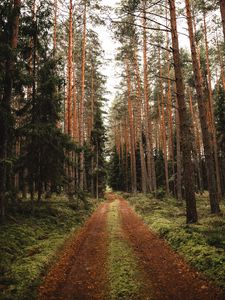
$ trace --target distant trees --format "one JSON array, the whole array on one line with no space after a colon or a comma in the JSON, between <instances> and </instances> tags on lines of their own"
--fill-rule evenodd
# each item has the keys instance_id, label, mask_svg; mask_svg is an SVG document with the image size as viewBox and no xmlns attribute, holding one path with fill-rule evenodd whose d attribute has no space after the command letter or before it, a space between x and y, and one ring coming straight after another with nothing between
<instances>
[{"instance_id":1,"label":"distant trees","mask_svg":"<svg viewBox=\"0 0 225 300\"><path fill-rule=\"evenodd\" d=\"M221 38L222 28L215 2L199 0L191 1L185 0L185 11L176 9L176 1L171 0L158 2L150 1L133 1L127 0L122 2L121 10L116 10L119 18L112 22L116 28L116 37L121 44L119 57L125 57L130 72L122 72L123 80L112 108L111 115L116 116L117 121L112 128L111 135L115 138L111 141L113 152L110 165L120 169L120 173L124 174L124 166L121 162L126 161L126 170L132 170L132 160L136 163L137 190L145 193L155 191L152 180L155 170L156 186L165 190L166 194L174 194L179 200L185 198L187 206L187 223L196 222L198 218L196 209L195 192L202 192L204 188L209 190L211 213L220 213L219 200L224 192L224 171L219 137L217 113L217 101L222 101L222 91L225 87L223 54L224 48L224 42ZM186 16L191 51L179 48L179 38L187 36L179 26L181 22L177 17L179 13ZM122 128L131 115L133 119L133 134L129 125L128 132ZM120 189L132 191L132 171L131 174L131 184L120 184ZM115 107L124 103L124 112L118 111ZM120 59L122 71L124 68L124 60ZM220 0L221 16L224 3ZM129 80L130 88L126 87L125 82ZM118 166L114 165L119 157ZM130 103L126 110L126 101ZM125 158L130 156L131 162ZM153 169L149 164L156 165ZM134 146L130 143L134 139ZM131 157L134 152L136 157ZM118 156L114 155L117 150Z\"/></svg>"}]
</instances>

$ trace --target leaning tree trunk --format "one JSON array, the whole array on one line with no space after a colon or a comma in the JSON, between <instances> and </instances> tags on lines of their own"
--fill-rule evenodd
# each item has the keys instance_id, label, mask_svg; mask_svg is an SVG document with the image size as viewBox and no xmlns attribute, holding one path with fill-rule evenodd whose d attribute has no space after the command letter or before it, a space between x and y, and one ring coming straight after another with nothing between
<instances>
[{"instance_id":1,"label":"leaning tree trunk","mask_svg":"<svg viewBox=\"0 0 225 300\"><path fill-rule=\"evenodd\" d=\"M7 54L5 65L5 76L3 86L3 95L0 104L0 108L4 115L4 119L0 119L0 181L0 216L2 220L4 220L5 214L5 196L6 188L7 168L5 162L8 156L9 142L10 138L10 134L12 122L11 115L11 106L13 83L13 74L15 57L13 53L12 53L17 47L18 42L19 22L20 9L21 5L21 0L14 0L13 8L14 12L14 17L10 26L10 32L9 41L12 52Z\"/></svg>"},{"instance_id":2,"label":"leaning tree trunk","mask_svg":"<svg viewBox=\"0 0 225 300\"><path fill-rule=\"evenodd\" d=\"M191 13L190 2L189 0L185 0L189 34L190 43L192 58L193 70L195 78L198 106L202 133L206 164L207 172L208 186L210 198L211 213L219 213L220 211L219 203L218 199L216 177L215 172L214 153L211 141L210 134L207 122L207 115L204 96L202 82L202 76L199 64L195 42Z\"/></svg>"},{"instance_id":3,"label":"leaning tree trunk","mask_svg":"<svg viewBox=\"0 0 225 300\"><path fill-rule=\"evenodd\" d=\"M184 89L184 85L181 67L181 62L179 50L179 46L177 30L176 15L175 0L169 0L170 10L172 37L173 54L176 84L177 98L178 107L180 124L181 142L181 146L183 155L184 179L185 195L187 215L187 223L193 223L198 221L195 194L195 190L193 177L194 173L194 168L192 160L192 146L190 142L191 138L191 131L189 123L189 118L185 101Z\"/></svg>"}]
</instances>

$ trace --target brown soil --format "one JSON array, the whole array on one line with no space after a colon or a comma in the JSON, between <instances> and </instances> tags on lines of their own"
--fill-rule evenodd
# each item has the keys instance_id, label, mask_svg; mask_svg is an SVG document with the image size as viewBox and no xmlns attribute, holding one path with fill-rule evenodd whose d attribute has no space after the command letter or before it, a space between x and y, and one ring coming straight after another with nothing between
<instances>
[{"instance_id":1,"label":"brown soil","mask_svg":"<svg viewBox=\"0 0 225 300\"><path fill-rule=\"evenodd\" d=\"M107 285L106 280L107 239L107 231L106 220L109 203L106 203L101 205L93 215L87 222L83 228L78 234L65 248L62 256L55 266L50 271L46 277L43 286L40 286L38 300L96 300L105 299L106 289Z\"/></svg>"},{"instance_id":2,"label":"brown soil","mask_svg":"<svg viewBox=\"0 0 225 300\"><path fill-rule=\"evenodd\" d=\"M150 231L149 229L131 208L124 199L111 193L107 195L108 201L100 206L78 234L70 243L66 245L62 256L46 277L43 285L39 290L39 300L98 300L109 299L109 294L107 278L107 214L109 206L109 202L119 198L120 202L119 210L124 237L130 244L134 251L144 279L143 289L140 293L141 300L224 300L225 296L222 292L202 277L199 273L194 270L176 253L171 248L168 244Z\"/></svg>"},{"instance_id":3,"label":"brown soil","mask_svg":"<svg viewBox=\"0 0 225 300\"><path fill-rule=\"evenodd\" d=\"M129 206L127 202L120 197L120 213L123 230L135 252L136 255L139 260L139 264L144 274L145 282L145 294L148 295L148 290L152 300L224 300L225 296L222 292L202 277L199 273L194 270L185 262L181 256L174 252L168 244L150 231L149 229L137 215ZM142 299L149 299L149 295Z\"/></svg>"}]
</instances>

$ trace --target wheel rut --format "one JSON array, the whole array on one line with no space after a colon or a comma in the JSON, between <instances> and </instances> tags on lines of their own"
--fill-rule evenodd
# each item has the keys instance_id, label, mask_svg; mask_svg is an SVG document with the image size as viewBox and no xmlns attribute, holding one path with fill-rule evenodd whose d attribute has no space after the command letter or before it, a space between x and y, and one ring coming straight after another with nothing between
<instances>
[{"instance_id":1,"label":"wheel rut","mask_svg":"<svg viewBox=\"0 0 225 300\"><path fill-rule=\"evenodd\" d=\"M110 299L123 300L137 299L146 300L225 300L225 294L187 264L181 256L174 252L170 246L163 240L149 230L149 229L123 198L113 193L108 193L106 202L101 205L87 222L77 235L66 244L63 252L57 263L52 267L39 290L38 300L112 300ZM110 253L109 244L114 234L113 246L115 254L120 248L114 243L121 243L121 237L131 250L126 253L133 253L136 262L128 261L126 267L129 272L124 278L128 278L134 274L139 274L137 280L141 282L138 292L133 298L131 294L119 294L121 298L113 298L111 289L113 284L112 277L110 280L110 268L114 263L112 260L115 255ZM118 229L116 224L112 226L111 233L109 229L108 218L110 209L117 207L119 219L118 224ZM115 258L115 266L125 266L117 260L124 255L119 253L118 257ZM114 286L119 286L116 274L112 273L115 280ZM138 272L133 273L131 267L136 268ZM111 205L111 202L116 200L117 205ZM115 230L122 230L120 236ZM123 274L124 270L119 270L118 274ZM122 240L121 248L125 247ZM117 220L116 214L112 220ZM134 287L135 293L137 293L137 289Z\"/></svg>"},{"instance_id":2,"label":"wheel rut","mask_svg":"<svg viewBox=\"0 0 225 300\"><path fill-rule=\"evenodd\" d=\"M107 201L97 209L97 210L88 221L78 235L72 240L70 244L66 246L63 255L56 264L50 271L46 277L43 286L41 286L38 299L41 300L95 300L106 299L106 286L107 288L106 275L107 247L107 238L106 221L109 203Z\"/></svg>"},{"instance_id":3,"label":"wheel rut","mask_svg":"<svg viewBox=\"0 0 225 300\"><path fill-rule=\"evenodd\" d=\"M152 293L151 300L225 300L225 294L212 284L210 283L200 274L188 265L181 256L174 252L172 248L163 240L149 230L149 229L135 212L131 209L126 201L120 196L120 212L123 231L135 253L145 278L145 294L148 294L148 289ZM147 297L142 299L148 299Z\"/></svg>"}]
</instances>

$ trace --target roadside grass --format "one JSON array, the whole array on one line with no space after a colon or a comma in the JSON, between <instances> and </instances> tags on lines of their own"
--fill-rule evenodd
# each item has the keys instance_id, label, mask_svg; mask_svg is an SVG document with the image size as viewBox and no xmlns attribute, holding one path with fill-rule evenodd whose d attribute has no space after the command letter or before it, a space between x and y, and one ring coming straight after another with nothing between
<instances>
[{"instance_id":1,"label":"roadside grass","mask_svg":"<svg viewBox=\"0 0 225 300\"><path fill-rule=\"evenodd\" d=\"M141 285L139 280L140 276L138 270L137 262L132 250L124 238L122 234L120 223L120 219L118 213L118 201L115 201L110 204L110 208L108 216L109 247L108 248L108 259L110 286L110 299L115 300L139 299L138 295Z\"/></svg>"},{"instance_id":2,"label":"roadside grass","mask_svg":"<svg viewBox=\"0 0 225 300\"><path fill-rule=\"evenodd\" d=\"M148 224L151 229L164 239L177 251L194 267L219 286L225 290L225 218L222 214L219 216L210 214L208 195L206 194L197 197L197 204L199 216L199 222L194 225L188 225L185 223L186 219L185 214L185 203L177 203L176 199L170 198L165 198L161 200L154 199L152 195L147 195L139 194L135 195L123 194L134 208L139 215L141 215L145 223ZM222 211L225 212L225 207L224 202L220 204Z\"/></svg>"},{"instance_id":3,"label":"roadside grass","mask_svg":"<svg viewBox=\"0 0 225 300\"><path fill-rule=\"evenodd\" d=\"M74 234L92 212L97 205L96 201L92 199L88 201L88 211L83 205L68 200L65 196L56 196L47 202L42 203L41 207L35 207L32 215L29 201L21 203L19 210L14 211L6 224L0 227L0 300L30 300L36 299L36 291L48 269L57 257L57 255L67 239Z\"/></svg>"}]
</instances>

